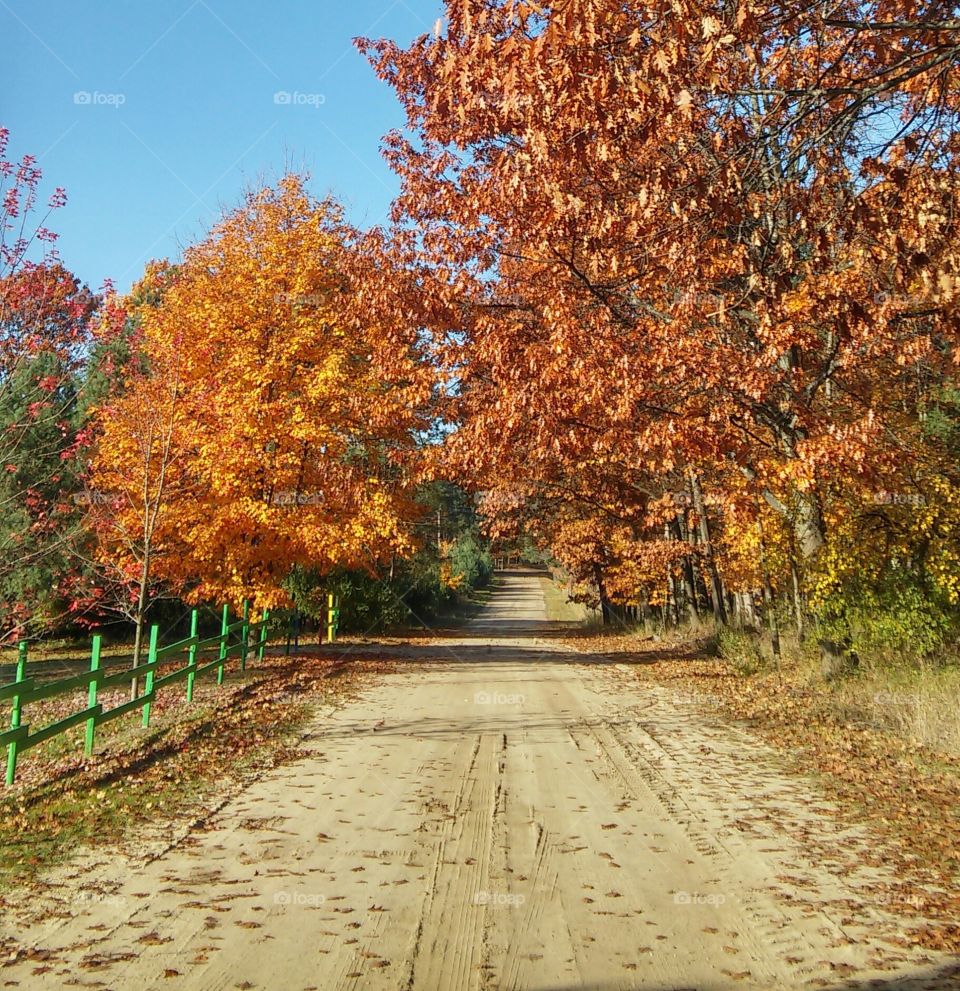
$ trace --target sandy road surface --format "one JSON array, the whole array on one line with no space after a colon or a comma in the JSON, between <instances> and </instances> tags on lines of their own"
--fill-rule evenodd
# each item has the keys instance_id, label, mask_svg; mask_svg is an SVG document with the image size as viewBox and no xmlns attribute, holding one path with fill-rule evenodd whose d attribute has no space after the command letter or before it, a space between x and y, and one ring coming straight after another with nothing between
<instances>
[{"instance_id":1,"label":"sandy road surface","mask_svg":"<svg viewBox=\"0 0 960 991\"><path fill-rule=\"evenodd\" d=\"M589 663L544 638L542 580L531 574L507 573L491 605L458 639L444 641L439 663L411 662L341 709L320 713L304 738L305 758L265 774L205 826L139 863L99 850L62 871L42 904L24 903L0 927L41 953L0 967L0 988L263 989L282 991L357 989L546 989L897 988L951 987L947 961L893 946L884 938L905 930L874 887L896 881L858 868L858 853L869 838L834 826L811 787L778 771L774 755L740 730L708 720L692 701L636 682L624 667ZM836 859L815 861L802 842L805 831L835 840Z\"/></svg>"}]
</instances>

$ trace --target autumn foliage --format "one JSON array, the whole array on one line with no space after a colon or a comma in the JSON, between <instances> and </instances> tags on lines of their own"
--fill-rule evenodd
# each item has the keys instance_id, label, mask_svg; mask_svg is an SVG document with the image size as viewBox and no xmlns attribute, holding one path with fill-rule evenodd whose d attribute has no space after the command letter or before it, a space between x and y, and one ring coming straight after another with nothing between
<instances>
[{"instance_id":1,"label":"autumn foliage","mask_svg":"<svg viewBox=\"0 0 960 991\"><path fill-rule=\"evenodd\" d=\"M604 0L454 0L436 31L404 49L385 41L359 43L407 109L408 132L389 135L385 152L402 181L392 253L417 272L438 358L450 381L445 415L458 427L449 440L446 470L485 492L495 530L524 525L612 603L722 609L767 590L791 592L800 623L810 597L844 580L831 563L839 556L852 571L850 525L884 533L879 571L900 570L952 596L957 575L949 523L955 474L948 455L950 429L930 431L931 416L950 419L958 326L958 32L946 7L902 2L833 5L674 2L637 8ZM922 500L932 519L911 522L906 515Z\"/></svg>"},{"instance_id":2,"label":"autumn foliage","mask_svg":"<svg viewBox=\"0 0 960 991\"><path fill-rule=\"evenodd\" d=\"M960 604L958 321L958 28L951 8L935 2L888 0L825 6L681 0L639 7L603 0L450 0L435 30L407 46L362 39L357 43L406 109L407 127L386 137L385 155L402 182L389 227L361 233L348 227L335 203L313 199L298 176L254 191L175 265L153 265L127 299L107 299L95 325L104 351L122 338L123 367L96 404L87 487L98 577L91 594L141 603L164 588L193 600L255 598L261 607L284 602L291 569L392 571L416 544L415 484L426 476L456 480L478 493L494 540L528 534L566 565L584 598L673 619L737 615L752 622L763 603L787 602L801 630L813 615L840 628L857 609L935 602L948 611ZM5 165L5 266L18 266L29 246L10 221L37 199L35 162Z\"/></svg>"},{"instance_id":3,"label":"autumn foliage","mask_svg":"<svg viewBox=\"0 0 960 991\"><path fill-rule=\"evenodd\" d=\"M77 528L77 515L70 498L77 481L79 453L83 445L82 418L79 413L79 379L89 338L88 325L101 300L62 265L55 250L56 236L47 226L50 214L66 205L64 190L57 188L44 200L41 190L42 173L32 155L15 160L7 156L9 132L0 126L0 638L19 635L61 621L66 610L63 589L74 569L66 547L66 536Z\"/></svg>"},{"instance_id":4,"label":"autumn foliage","mask_svg":"<svg viewBox=\"0 0 960 991\"><path fill-rule=\"evenodd\" d=\"M376 307L364 304L364 260L333 202L312 200L297 177L287 177L275 188L254 191L185 257L136 316L146 370L131 373L124 391L100 409L98 450L90 475L90 488L110 496L90 508L94 525L103 538L100 556L125 567L133 596L149 553L151 574L189 599L238 602L250 597L259 609L289 602L283 583L295 565L307 565L323 573L337 567L371 569L413 546L407 521L416 515L409 496L416 476L410 462L416 430L424 426L430 382L418 357L414 333L408 333L402 347L376 323Z\"/></svg>"}]
</instances>

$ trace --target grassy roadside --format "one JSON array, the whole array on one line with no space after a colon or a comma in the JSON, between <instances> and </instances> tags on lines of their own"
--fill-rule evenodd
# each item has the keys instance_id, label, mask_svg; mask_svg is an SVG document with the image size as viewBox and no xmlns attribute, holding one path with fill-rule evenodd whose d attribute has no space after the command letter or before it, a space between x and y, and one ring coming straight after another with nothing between
<instances>
[{"instance_id":1,"label":"grassy roadside","mask_svg":"<svg viewBox=\"0 0 960 991\"><path fill-rule=\"evenodd\" d=\"M482 611L492 598L501 583L496 575L491 575L486 584L472 589L466 594L461 596L453 606L436 619L434 626L443 626L456 627L467 623Z\"/></svg>"},{"instance_id":2,"label":"grassy roadside","mask_svg":"<svg viewBox=\"0 0 960 991\"><path fill-rule=\"evenodd\" d=\"M5 891L35 879L39 873L67 859L85 845L126 840L141 844L174 828L201 821L251 777L298 756L297 735L318 705L334 703L352 694L378 673L389 669L390 662L380 658L355 659L347 666L337 663L338 652L332 650L304 657L269 656L243 676L233 675L219 689L208 683L196 693L194 705L188 706L176 688L160 693L150 729L139 729L139 712L120 718L113 733L98 738L97 752L86 760L77 740L56 738L24 756L18 785L0 795L0 905Z\"/></svg>"},{"instance_id":3,"label":"grassy roadside","mask_svg":"<svg viewBox=\"0 0 960 991\"><path fill-rule=\"evenodd\" d=\"M34 674L39 674L45 681L67 676L88 669L90 662L91 638L85 640L61 641L51 644L31 643L28 656L28 670ZM103 667L128 667L132 666L133 641L133 637L103 644L101 648L101 663ZM0 683L14 680L18 653L16 647L0 646ZM142 662L146 660L146 648L144 648Z\"/></svg>"},{"instance_id":4,"label":"grassy roadside","mask_svg":"<svg viewBox=\"0 0 960 991\"><path fill-rule=\"evenodd\" d=\"M862 692L876 693L875 680L859 687L848 681L830 685L817 678L804 658L789 659L772 671L765 664L755 669L711 655L712 643L691 638L662 641L636 633L585 633L570 639L575 647L632 667L639 681L659 684L700 700L704 707L749 729L778 751L790 772L813 779L835 806L838 818L846 825L866 825L875 841L867 863L895 868L902 884L898 910L919 920L907 941L935 949L960 953L960 758L902 735L899 727L872 725L866 710L850 703ZM806 838L815 845L820 841L815 836Z\"/></svg>"}]
</instances>

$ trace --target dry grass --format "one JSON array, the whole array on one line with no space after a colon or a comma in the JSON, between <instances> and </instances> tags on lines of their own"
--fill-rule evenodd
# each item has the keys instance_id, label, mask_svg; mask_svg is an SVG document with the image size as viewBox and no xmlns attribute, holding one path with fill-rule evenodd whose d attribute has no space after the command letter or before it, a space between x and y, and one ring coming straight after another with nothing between
<instances>
[{"instance_id":1,"label":"dry grass","mask_svg":"<svg viewBox=\"0 0 960 991\"><path fill-rule=\"evenodd\" d=\"M579 623L589 626L600 626L599 619L597 612L582 604L570 602L567 597L566 583L561 577L544 575L540 579L543 590L546 613L549 620L554 622L573 623Z\"/></svg>"},{"instance_id":2,"label":"dry grass","mask_svg":"<svg viewBox=\"0 0 960 991\"><path fill-rule=\"evenodd\" d=\"M873 728L893 733L910 742L951 754L960 754L960 666L911 668L905 667L867 669L831 687L830 693L836 706L853 718L860 718Z\"/></svg>"}]
</instances>

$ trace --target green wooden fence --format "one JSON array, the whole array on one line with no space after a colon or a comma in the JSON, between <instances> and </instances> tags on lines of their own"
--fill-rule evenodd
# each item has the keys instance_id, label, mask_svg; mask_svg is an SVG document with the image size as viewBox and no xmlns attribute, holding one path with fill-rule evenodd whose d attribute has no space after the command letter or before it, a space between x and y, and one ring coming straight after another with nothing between
<instances>
[{"instance_id":1,"label":"green wooden fence","mask_svg":"<svg viewBox=\"0 0 960 991\"><path fill-rule=\"evenodd\" d=\"M85 753L92 754L95 742L96 727L139 708L142 712L142 726L149 726L151 705L160 689L180 681L185 681L187 702L192 701L196 679L208 671L217 670L217 685L222 684L227 663L233 657L239 657L239 670L244 672L250 652L263 661L269 631L269 611L257 622L250 622L249 603L245 602L241 618L231 624L227 605L223 607L220 634L201 639L198 634L198 610L192 610L190 637L165 646L159 646L159 626L151 626L147 662L119 672L108 672L101 667L101 636L93 636L89 671L48 683L40 683L28 676L28 646L26 641L20 642L15 681L0 685L0 702L12 700L10 729L0 733L0 746L7 745L6 785L11 786L15 780L18 755L36 745L85 723ZM35 729L25 720L24 709L31 703L75 692L86 687L88 691L87 707L45 727ZM143 678L143 695L106 710L98 700L98 691L132 682L134 677ZM158 674L161 665L175 661L179 657L186 662L168 673ZM199 663L201 651L216 649L216 658Z\"/></svg>"}]
</instances>

